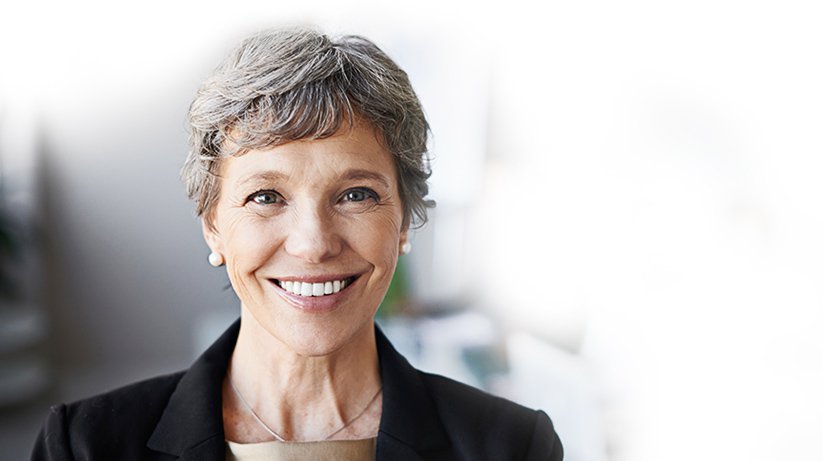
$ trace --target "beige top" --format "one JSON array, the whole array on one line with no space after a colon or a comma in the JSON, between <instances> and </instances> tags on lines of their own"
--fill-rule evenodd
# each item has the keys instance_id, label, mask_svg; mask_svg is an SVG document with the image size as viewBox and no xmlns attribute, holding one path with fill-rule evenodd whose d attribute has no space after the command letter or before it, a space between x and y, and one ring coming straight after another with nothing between
<instances>
[{"instance_id":1,"label":"beige top","mask_svg":"<svg viewBox=\"0 0 823 461\"><path fill-rule=\"evenodd\" d=\"M292 461L315 460L366 461L374 461L377 437L374 438L357 440L343 440L308 442L280 442L276 441L244 444L226 441L226 461Z\"/></svg>"}]
</instances>

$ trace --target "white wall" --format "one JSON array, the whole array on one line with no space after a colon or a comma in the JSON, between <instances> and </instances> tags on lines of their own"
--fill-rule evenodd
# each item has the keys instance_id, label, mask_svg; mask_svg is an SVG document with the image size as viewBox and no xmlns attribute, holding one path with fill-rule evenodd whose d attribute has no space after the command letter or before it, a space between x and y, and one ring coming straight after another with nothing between
<instances>
[{"instance_id":1,"label":"white wall","mask_svg":"<svg viewBox=\"0 0 823 461\"><path fill-rule=\"evenodd\" d=\"M485 300L505 308L512 322L564 342L592 360L605 385L607 421L616 459L814 459L822 453L814 440L823 432L821 387L823 383L823 299L820 281L823 274L822 140L823 66L818 58L823 10L810 3L720 2L592 2L548 6L544 15L517 15L521 23L509 40L530 46L505 48L496 62L488 179L475 227Z\"/></svg>"}]
</instances>

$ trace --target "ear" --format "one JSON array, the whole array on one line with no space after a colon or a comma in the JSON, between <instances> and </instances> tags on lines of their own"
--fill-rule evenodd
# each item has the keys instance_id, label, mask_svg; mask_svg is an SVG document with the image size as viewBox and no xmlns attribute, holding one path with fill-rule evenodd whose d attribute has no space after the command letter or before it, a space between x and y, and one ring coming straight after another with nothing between
<instances>
[{"instance_id":1,"label":"ear","mask_svg":"<svg viewBox=\"0 0 823 461\"><path fill-rule=\"evenodd\" d=\"M201 227L205 242L212 252L217 253L223 253L222 248L222 240L219 233L213 226L208 223L206 218L201 218Z\"/></svg>"},{"instance_id":2,"label":"ear","mask_svg":"<svg viewBox=\"0 0 823 461\"><path fill-rule=\"evenodd\" d=\"M409 232L411 225L411 216L404 216L402 222L400 230L400 237L401 241L407 241Z\"/></svg>"}]
</instances>

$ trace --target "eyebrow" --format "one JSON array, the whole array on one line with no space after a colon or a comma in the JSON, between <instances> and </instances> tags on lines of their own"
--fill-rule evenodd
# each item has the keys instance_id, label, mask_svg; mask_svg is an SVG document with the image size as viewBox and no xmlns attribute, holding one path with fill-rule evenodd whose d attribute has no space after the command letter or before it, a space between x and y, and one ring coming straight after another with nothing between
<instances>
[{"instance_id":1,"label":"eyebrow","mask_svg":"<svg viewBox=\"0 0 823 461\"><path fill-rule=\"evenodd\" d=\"M344 180L373 180L379 183L387 189L390 189L389 182L383 175L373 171L361 169L346 170L340 178ZM271 182L284 182L289 179L288 175L275 171L264 171L249 175L237 182L240 186L244 186L250 183Z\"/></svg>"},{"instance_id":2,"label":"eyebrow","mask_svg":"<svg viewBox=\"0 0 823 461\"><path fill-rule=\"evenodd\" d=\"M265 171L263 172L259 172L248 176L238 181L238 185L243 186L250 183L271 182L280 181L284 181L288 179L288 175L274 171Z\"/></svg>"},{"instance_id":3,"label":"eyebrow","mask_svg":"<svg viewBox=\"0 0 823 461\"><path fill-rule=\"evenodd\" d=\"M381 174L372 171L359 169L352 170L347 170L341 177L341 179L348 180L373 180L378 182L387 189L390 189L389 183L385 177Z\"/></svg>"}]
</instances>

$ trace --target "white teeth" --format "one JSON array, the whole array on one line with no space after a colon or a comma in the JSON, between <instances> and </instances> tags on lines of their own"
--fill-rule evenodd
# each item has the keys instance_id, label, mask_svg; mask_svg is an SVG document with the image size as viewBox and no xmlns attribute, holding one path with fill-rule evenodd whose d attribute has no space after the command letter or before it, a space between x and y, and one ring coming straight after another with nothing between
<instances>
[{"instance_id":1,"label":"white teeth","mask_svg":"<svg viewBox=\"0 0 823 461\"><path fill-rule=\"evenodd\" d=\"M312 286L312 295L315 296L322 296L324 293L324 283L314 283Z\"/></svg>"},{"instance_id":2,"label":"white teeth","mask_svg":"<svg viewBox=\"0 0 823 461\"><path fill-rule=\"evenodd\" d=\"M285 290L297 295L307 297L317 297L337 293L348 285L345 279L324 282L314 283L295 281L285 281L279 282L279 286Z\"/></svg>"}]
</instances>

